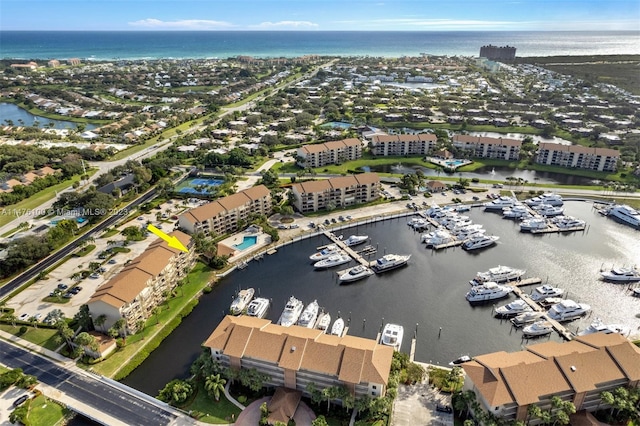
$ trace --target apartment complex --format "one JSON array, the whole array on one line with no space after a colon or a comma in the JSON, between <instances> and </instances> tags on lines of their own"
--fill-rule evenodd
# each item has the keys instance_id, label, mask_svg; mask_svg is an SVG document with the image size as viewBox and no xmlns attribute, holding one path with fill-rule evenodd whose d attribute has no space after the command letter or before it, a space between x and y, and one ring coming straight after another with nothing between
<instances>
[{"instance_id":1,"label":"apartment complex","mask_svg":"<svg viewBox=\"0 0 640 426\"><path fill-rule=\"evenodd\" d=\"M196 259L191 237L179 231L173 231L168 236L175 236L190 252L185 252L168 246L164 240L158 239L151 244L146 251L127 264L123 270L98 288L87 303L89 310L94 321L101 315L106 315L106 320L102 328L108 329L117 321L122 318L126 321L127 332L132 332L137 329L139 321L143 321L150 317L154 308L164 301L166 294L175 288L180 280L185 276L192 267Z\"/></svg>"},{"instance_id":2,"label":"apartment complex","mask_svg":"<svg viewBox=\"0 0 640 426\"><path fill-rule=\"evenodd\" d=\"M564 145L553 143L539 143L538 152L536 159L536 163L572 168L586 169L600 171L614 172L620 157L620 152L614 149L606 148L585 147L580 145Z\"/></svg>"},{"instance_id":3,"label":"apartment complex","mask_svg":"<svg viewBox=\"0 0 640 426\"><path fill-rule=\"evenodd\" d=\"M45 177L61 173L60 170L55 170L50 167L46 166L39 169L30 171L16 178L10 179L0 183L0 193L7 192L12 192L14 187L20 185L27 186L34 182L36 179Z\"/></svg>"},{"instance_id":4,"label":"apartment complex","mask_svg":"<svg viewBox=\"0 0 640 426\"><path fill-rule=\"evenodd\" d=\"M304 168L313 167L311 168L320 167L331 164L338 164L347 161L355 160L362 157L362 143L359 139L353 138L348 139L328 142L320 144L305 145L297 149L297 164Z\"/></svg>"},{"instance_id":5,"label":"apartment complex","mask_svg":"<svg viewBox=\"0 0 640 426\"><path fill-rule=\"evenodd\" d=\"M275 387L282 386L300 391L308 395L306 388L309 383L314 383L321 389L333 386L346 386L355 397L368 396L374 398L385 396L394 349L388 346L380 345L376 341L347 335L343 337L325 334L320 330L297 326L285 327L273 324L269 320L246 316L226 316L205 342L204 346L210 348L213 359L219 362L224 366L236 369L249 369L254 368L270 377L266 385Z\"/></svg>"},{"instance_id":6,"label":"apartment complex","mask_svg":"<svg viewBox=\"0 0 640 426\"><path fill-rule=\"evenodd\" d=\"M518 160L520 155L520 150L522 145L522 141L514 139L485 137L468 135L456 135L452 137L453 146L459 149L469 151L473 157L482 158L489 158L507 160Z\"/></svg>"},{"instance_id":7,"label":"apartment complex","mask_svg":"<svg viewBox=\"0 0 640 426\"><path fill-rule=\"evenodd\" d=\"M515 59L516 51L516 47L506 46L500 46L486 45L481 47L479 56L487 59L500 61L501 60L508 61L512 61Z\"/></svg>"},{"instance_id":8,"label":"apartment complex","mask_svg":"<svg viewBox=\"0 0 640 426\"><path fill-rule=\"evenodd\" d=\"M329 179L303 182L292 185L291 190L295 197L295 207L299 212L303 213L316 211L327 208L328 206L339 207L349 206L374 201L380 197L380 180L377 174L373 173L365 173L355 175L340 177Z\"/></svg>"},{"instance_id":9,"label":"apartment complex","mask_svg":"<svg viewBox=\"0 0 640 426\"><path fill-rule=\"evenodd\" d=\"M269 216L272 211L271 193L268 188L263 185L258 185L190 210L179 216L178 224L180 228L190 233L203 232L207 234L224 234L238 230L238 221L247 221L252 214Z\"/></svg>"},{"instance_id":10,"label":"apartment complex","mask_svg":"<svg viewBox=\"0 0 640 426\"><path fill-rule=\"evenodd\" d=\"M437 136L433 134L420 133L420 134L383 135L377 135L373 137L369 145L372 155L387 156L420 155L426 155L432 149L436 147L437 140Z\"/></svg>"},{"instance_id":11,"label":"apartment complex","mask_svg":"<svg viewBox=\"0 0 640 426\"><path fill-rule=\"evenodd\" d=\"M640 383L640 349L620 334L595 333L578 337L568 343L562 343L553 341L532 345L519 352L509 353L503 351L479 356L462 365L466 375L464 388L474 391L478 401L485 410L505 419L526 420L529 405L535 404L546 411L552 408L551 398L556 396L575 405L577 411L583 410L592 411L603 407L600 394L620 386L628 386L637 387ZM528 424L536 424L534 419Z\"/></svg>"}]
</instances>

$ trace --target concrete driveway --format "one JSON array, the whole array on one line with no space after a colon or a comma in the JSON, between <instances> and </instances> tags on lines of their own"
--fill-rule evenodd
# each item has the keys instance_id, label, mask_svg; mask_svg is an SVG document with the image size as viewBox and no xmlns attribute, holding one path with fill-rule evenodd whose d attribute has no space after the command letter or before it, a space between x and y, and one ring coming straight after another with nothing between
<instances>
[{"instance_id":1,"label":"concrete driveway","mask_svg":"<svg viewBox=\"0 0 640 426\"><path fill-rule=\"evenodd\" d=\"M438 402L444 405L450 405L450 396L440 393L436 388L432 388L427 382L414 385L399 385L397 397L394 402L391 424L393 426L441 425L453 425L453 414L439 412L435 409Z\"/></svg>"}]
</instances>

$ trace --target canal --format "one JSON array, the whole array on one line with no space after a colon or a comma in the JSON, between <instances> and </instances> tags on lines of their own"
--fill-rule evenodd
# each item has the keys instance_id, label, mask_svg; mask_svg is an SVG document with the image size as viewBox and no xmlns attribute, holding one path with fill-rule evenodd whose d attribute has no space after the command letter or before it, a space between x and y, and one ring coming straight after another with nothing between
<instances>
[{"instance_id":1,"label":"canal","mask_svg":"<svg viewBox=\"0 0 640 426\"><path fill-rule=\"evenodd\" d=\"M248 267L220 280L211 293L203 296L198 306L143 364L124 380L126 384L154 396L170 379L187 377L190 364L198 356L202 342L210 335L228 309L233 296L241 288L254 287L259 294L272 300L272 308L267 317L276 322L287 300L292 294L307 304L315 299L335 318L339 315L350 322L349 334L374 339L384 322L403 324L406 333L401 350L408 352L412 335L417 334L416 360L444 365L462 354L474 355L501 350L515 351L528 342L510 323L492 318L492 305L471 307L464 297L470 286L467 282L478 273L498 264L527 269L527 277L538 276L546 283L564 288L572 299L593 306L592 316L569 324L570 330L583 329L597 316L608 322L625 323L636 335L640 326L640 299L631 297L626 285L607 284L599 280L599 270L604 266L636 264L640 256L639 232L599 215L589 203L570 202L566 205L567 213L587 221L587 230L578 233L533 235L520 233L517 223L477 208L467 213L474 222L483 224L488 233L500 236L497 246L478 252L466 252L459 248L436 252L427 249L419 241L419 234L406 225L406 218L370 223L342 231L345 237L352 234L369 235L372 244L378 248L378 256L385 253L412 254L410 264L404 268L348 285L339 285L334 270L314 271L307 257L328 241L321 235L280 248L276 254L249 263ZM560 340L555 334L550 339Z\"/></svg>"},{"instance_id":2,"label":"canal","mask_svg":"<svg viewBox=\"0 0 640 426\"><path fill-rule=\"evenodd\" d=\"M36 124L41 128L47 128L49 123L53 123L55 129L61 129L76 128L78 123L70 121L59 120L51 119L34 115L28 111L12 103L0 103L0 125L6 125L12 122L14 126L32 126ZM96 125L89 123L83 123L86 130L92 130L96 128Z\"/></svg>"}]
</instances>

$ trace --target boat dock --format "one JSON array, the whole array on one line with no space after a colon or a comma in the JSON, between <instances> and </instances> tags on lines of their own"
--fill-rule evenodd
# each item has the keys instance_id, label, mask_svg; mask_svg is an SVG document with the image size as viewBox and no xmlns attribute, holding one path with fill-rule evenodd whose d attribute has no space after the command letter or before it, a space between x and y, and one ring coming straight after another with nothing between
<instances>
[{"instance_id":1,"label":"boat dock","mask_svg":"<svg viewBox=\"0 0 640 426\"><path fill-rule=\"evenodd\" d=\"M366 259L361 255L362 251L358 253L349 247L340 239L333 233L327 230L322 233L342 250L359 263L366 267L370 267L370 261ZM346 271L340 271L340 272L344 273ZM368 255L373 253L369 252Z\"/></svg>"},{"instance_id":2,"label":"boat dock","mask_svg":"<svg viewBox=\"0 0 640 426\"><path fill-rule=\"evenodd\" d=\"M567 228L561 228L553 224L548 223L547 228L543 229L533 229L528 232L533 234L544 233L555 233L566 232L583 231L586 229L586 225L579 226Z\"/></svg>"},{"instance_id":3,"label":"boat dock","mask_svg":"<svg viewBox=\"0 0 640 426\"><path fill-rule=\"evenodd\" d=\"M529 294L525 293L521 288L523 286L542 283L540 278L530 278L530 279L507 283L509 285L513 288L513 292L530 306L535 312L545 312L545 309L538 303L531 298ZM573 340L574 334L557 321L552 319L545 313L544 319L549 322L557 333L566 340Z\"/></svg>"},{"instance_id":4,"label":"boat dock","mask_svg":"<svg viewBox=\"0 0 640 426\"><path fill-rule=\"evenodd\" d=\"M460 240L456 239L456 240L451 242L438 245L430 246L434 250L438 250L447 248L454 247L464 244L464 240Z\"/></svg>"}]
</instances>

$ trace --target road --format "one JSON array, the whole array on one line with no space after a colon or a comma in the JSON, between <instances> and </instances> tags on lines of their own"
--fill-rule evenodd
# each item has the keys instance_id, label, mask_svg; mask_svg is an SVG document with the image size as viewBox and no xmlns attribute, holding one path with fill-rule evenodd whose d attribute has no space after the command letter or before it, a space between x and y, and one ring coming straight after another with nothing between
<instances>
[{"instance_id":1,"label":"road","mask_svg":"<svg viewBox=\"0 0 640 426\"><path fill-rule=\"evenodd\" d=\"M79 374L61 366L39 355L32 353L0 340L0 363L12 368L21 368L24 373L36 376L41 383L54 388L66 397L92 408L98 415L103 412L106 416L120 420L123 424L134 425L164 425L175 423L178 417L173 411L162 407L162 403L153 403L145 398L139 397L133 392L129 393L100 379L89 374Z\"/></svg>"}]
</instances>

